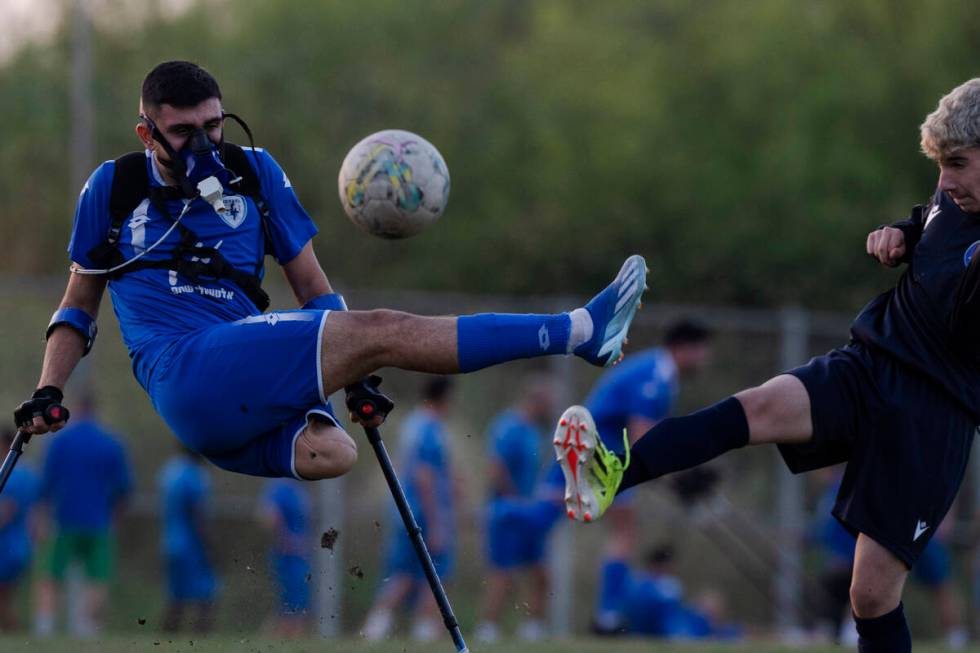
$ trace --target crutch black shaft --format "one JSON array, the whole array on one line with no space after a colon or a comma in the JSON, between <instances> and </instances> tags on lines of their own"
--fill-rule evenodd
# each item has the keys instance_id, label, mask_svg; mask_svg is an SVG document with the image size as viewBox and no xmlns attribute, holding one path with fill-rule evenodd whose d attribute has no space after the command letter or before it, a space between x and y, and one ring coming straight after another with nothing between
<instances>
[{"instance_id":1,"label":"crutch black shaft","mask_svg":"<svg viewBox=\"0 0 980 653\"><path fill-rule=\"evenodd\" d=\"M378 428L365 426L364 430L377 458L405 527L409 535L434 597L442 615L444 623L452 638L458 653L466 653L468 650L449 601L424 540L420 529L408 503L403 489L394 469ZM393 404L376 390L380 378L371 387L351 390L354 386L348 388L347 407L363 420L367 421L379 415L384 415L392 409Z\"/></svg>"},{"instance_id":2,"label":"crutch black shaft","mask_svg":"<svg viewBox=\"0 0 980 653\"><path fill-rule=\"evenodd\" d=\"M23 447L31 440L31 434L23 428L18 428L17 432L0 468L0 493L2 493L17 461L23 452ZM70 412L59 404L52 404L47 407L41 416L47 424L53 424L60 421L67 421Z\"/></svg>"}]
</instances>

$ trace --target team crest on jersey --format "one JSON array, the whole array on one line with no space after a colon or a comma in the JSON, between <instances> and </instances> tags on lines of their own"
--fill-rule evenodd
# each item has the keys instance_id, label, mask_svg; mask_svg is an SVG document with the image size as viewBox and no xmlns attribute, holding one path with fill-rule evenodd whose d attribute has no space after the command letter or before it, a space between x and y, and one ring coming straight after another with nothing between
<instances>
[{"instance_id":1,"label":"team crest on jersey","mask_svg":"<svg viewBox=\"0 0 980 653\"><path fill-rule=\"evenodd\" d=\"M219 214L222 220L227 224L234 229L241 225L247 214L247 204L242 196L236 195L226 196L222 199L226 210Z\"/></svg>"},{"instance_id":2,"label":"team crest on jersey","mask_svg":"<svg viewBox=\"0 0 980 653\"><path fill-rule=\"evenodd\" d=\"M963 261L965 267L969 267L974 254L980 245L980 241L976 241L968 247L964 254Z\"/></svg>"}]
</instances>

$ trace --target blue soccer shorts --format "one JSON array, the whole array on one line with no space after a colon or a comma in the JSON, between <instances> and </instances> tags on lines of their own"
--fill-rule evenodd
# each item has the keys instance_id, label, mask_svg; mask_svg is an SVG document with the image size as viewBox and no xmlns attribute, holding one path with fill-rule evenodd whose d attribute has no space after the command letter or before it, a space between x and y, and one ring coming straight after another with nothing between
<instances>
[{"instance_id":1,"label":"blue soccer shorts","mask_svg":"<svg viewBox=\"0 0 980 653\"><path fill-rule=\"evenodd\" d=\"M544 557L548 531L551 526L546 523L542 524L536 517L540 512L530 502L499 499L489 504L487 523L487 553L491 568L502 570L509 570L541 564Z\"/></svg>"},{"instance_id":2,"label":"blue soccer shorts","mask_svg":"<svg viewBox=\"0 0 980 653\"><path fill-rule=\"evenodd\" d=\"M385 567L385 576L405 575L420 581L425 579L425 574L414 547L407 533L400 522L391 526L398 529L389 539ZM451 577L454 570L454 557L451 545L442 551L429 551L438 575L444 581ZM425 533L424 525L420 525Z\"/></svg>"},{"instance_id":3,"label":"blue soccer shorts","mask_svg":"<svg viewBox=\"0 0 980 653\"><path fill-rule=\"evenodd\" d=\"M330 311L300 310L268 313L228 323L217 324L185 335L162 354L150 377L148 391L156 410L183 443L224 470L256 476L301 478L296 473L294 455L295 441L313 413L338 425L323 392L321 357L323 323Z\"/></svg>"},{"instance_id":4,"label":"blue soccer shorts","mask_svg":"<svg viewBox=\"0 0 980 653\"><path fill-rule=\"evenodd\" d=\"M217 581L210 565L203 551L189 548L182 551L173 553L166 556L166 565L168 596L174 602L192 601L212 601L217 591Z\"/></svg>"}]
</instances>

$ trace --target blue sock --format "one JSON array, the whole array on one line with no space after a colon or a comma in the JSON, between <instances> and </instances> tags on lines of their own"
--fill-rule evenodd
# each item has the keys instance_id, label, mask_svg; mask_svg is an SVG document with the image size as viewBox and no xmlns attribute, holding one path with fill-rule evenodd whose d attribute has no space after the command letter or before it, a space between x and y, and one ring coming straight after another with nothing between
<instances>
[{"instance_id":1,"label":"blue sock","mask_svg":"<svg viewBox=\"0 0 980 653\"><path fill-rule=\"evenodd\" d=\"M905 616L902 602L896 609L884 615L875 618L865 619L855 617L856 628L859 636L858 647L859 653L911 653L911 636Z\"/></svg>"},{"instance_id":2,"label":"blue sock","mask_svg":"<svg viewBox=\"0 0 980 653\"><path fill-rule=\"evenodd\" d=\"M460 371L466 373L511 360L554 354L566 354L571 328L571 319L567 313L543 315L527 314L498 314L491 313L459 317L457 321L458 357Z\"/></svg>"},{"instance_id":3,"label":"blue sock","mask_svg":"<svg viewBox=\"0 0 980 653\"><path fill-rule=\"evenodd\" d=\"M681 418L668 418L659 423L639 439L631 448L631 464L625 471L618 492L669 473L688 469L706 462L732 449L745 446L749 439L749 429L744 410L737 398L731 397L715 405Z\"/></svg>"},{"instance_id":4,"label":"blue sock","mask_svg":"<svg viewBox=\"0 0 980 653\"><path fill-rule=\"evenodd\" d=\"M610 631L617 630L623 626L623 608L624 598L628 588L630 570L626 562L619 559L611 558L604 561L600 574L600 582L596 612L596 623L601 630Z\"/></svg>"}]
</instances>

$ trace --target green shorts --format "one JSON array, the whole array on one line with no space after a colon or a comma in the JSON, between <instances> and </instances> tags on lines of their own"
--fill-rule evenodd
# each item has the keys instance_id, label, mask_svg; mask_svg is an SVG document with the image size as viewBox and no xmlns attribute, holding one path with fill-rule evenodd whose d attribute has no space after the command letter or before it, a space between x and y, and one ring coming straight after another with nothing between
<instances>
[{"instance_id":1,"label":"green shorts","mask_svg":"<svg viewBox=\"0 0 980 653\"><path fill-rule=\"evenodd\" d=\"M113 565L115 549L113 537L107 532L69 532L58 532L51 543L48 556L48 570L51 578L60 582L64 580L67 568L76 561L83 566L86 577L91 580L105 582L111 579L114 570Z\"/></svg>"}]
</instances>

